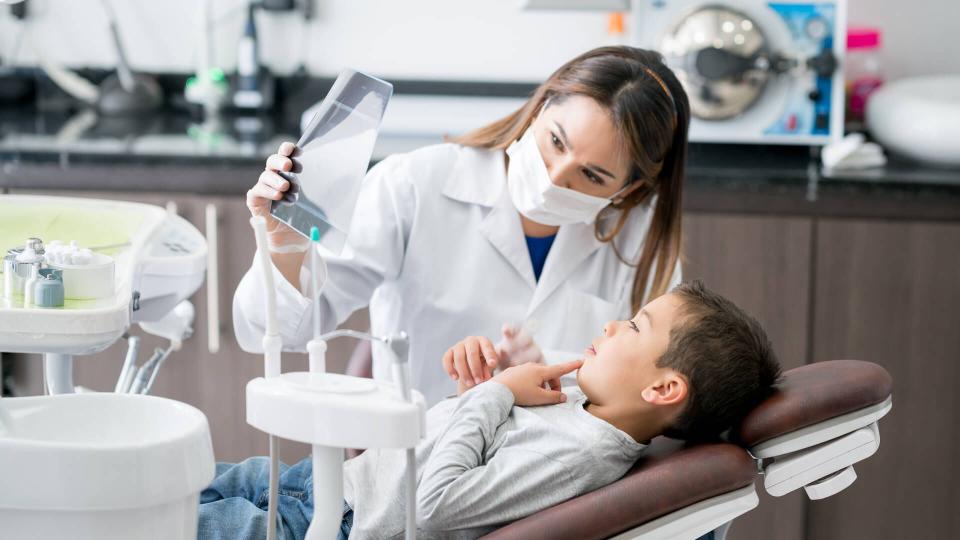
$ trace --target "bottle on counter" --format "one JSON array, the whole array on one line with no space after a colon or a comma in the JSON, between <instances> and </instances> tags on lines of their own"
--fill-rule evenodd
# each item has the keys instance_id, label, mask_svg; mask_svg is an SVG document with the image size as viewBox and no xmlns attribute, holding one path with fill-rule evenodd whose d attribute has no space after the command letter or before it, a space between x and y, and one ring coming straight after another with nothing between
<instances>
[{"instance_id":1,"label":"bottle on counter","mask_svg":"<svg viewBox=\"0 0 960 540\"><path fill-rule=\"evenodd\" d=\"M849 27L847 35L847 45L846 64L844 73L846 84L846 117L848 124L848 128L862 129L867 100L872 92L882 85L884 78L882 66L881 47L881 32L878 28L862 27Z\"/></svg>"}]
</instances>

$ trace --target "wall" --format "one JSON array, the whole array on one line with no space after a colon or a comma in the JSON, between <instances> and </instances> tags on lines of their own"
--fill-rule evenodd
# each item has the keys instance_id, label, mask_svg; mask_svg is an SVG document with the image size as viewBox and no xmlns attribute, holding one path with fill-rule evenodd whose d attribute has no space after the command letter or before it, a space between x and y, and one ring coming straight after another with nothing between
<instances>
[{"instance_id":1,"label":"wall","mask_svg":"<svg viewBox=\"0 0 960 540\"><path fill-rule=\"evenodd\" d=\"M582 12L521 12L518 0L314 0L315 16L307 25L296 15L274 14L260 16L263 57L277 73L290 72L302 63L314 74L332 75L347 64L386 77L473 80L533 81L541 79L566 60L584 50L609 42L604 13ZM958 47L946 41L960 17L960 3L955 0L850 0L850 22L884 27L886 62L891 77L940 72L960 73L960 55L954 54ZM14 63L34 65L38 51L69 66L110 66L115 57L110 41L101 0L30 0L31 19L25 39L19 39L23 24L12 20L6 8L0 8L0 53L5 58L15 56ZM192 71L198 46L199 0L112 0L131 61L139 70L185 72ZM235 64L235 44L243 26L245 0L211 0L215 24L215 53L219 63L229 71Z\"/></svg>"}]
</instances>

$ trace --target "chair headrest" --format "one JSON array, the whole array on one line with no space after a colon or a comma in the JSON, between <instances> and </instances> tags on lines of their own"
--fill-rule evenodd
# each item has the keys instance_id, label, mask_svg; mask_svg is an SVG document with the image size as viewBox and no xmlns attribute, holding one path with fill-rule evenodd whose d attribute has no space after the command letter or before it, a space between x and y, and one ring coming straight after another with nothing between
<instances>
[{"instance_id":1,"label":"chair headrest","mask_svg":"<svg viewBox=\"0 0 960 540\"><path fill-rule=\"evenodd\" d=\"M886 401L892 392L892 378L884 368L874 363L854 360L836 360L813 363L784 372L774 394L749 413L736 431L736 439L745 446L750 447L808 426Z\"/></svg>"}]
</instances>

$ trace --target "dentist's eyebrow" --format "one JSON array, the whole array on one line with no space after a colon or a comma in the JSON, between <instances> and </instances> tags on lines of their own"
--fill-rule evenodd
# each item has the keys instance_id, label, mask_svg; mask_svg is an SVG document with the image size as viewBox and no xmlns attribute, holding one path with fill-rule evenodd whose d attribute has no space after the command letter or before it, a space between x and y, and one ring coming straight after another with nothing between
<instances>
[{"instance_id":1,"label":"dentist's eyebrow","mask_svg":"<svg viewBox=\"0 0 960 540\"><path fill-rule=\"evenodd\" d=\"M603 168L596 165L587 163L585 166L616 181L616 176L612 173ZM564 129L556 120L554 123L559 132L560 137L564 145L573 151L573 147L570 144Z\"/></svg>"}]
</instances>

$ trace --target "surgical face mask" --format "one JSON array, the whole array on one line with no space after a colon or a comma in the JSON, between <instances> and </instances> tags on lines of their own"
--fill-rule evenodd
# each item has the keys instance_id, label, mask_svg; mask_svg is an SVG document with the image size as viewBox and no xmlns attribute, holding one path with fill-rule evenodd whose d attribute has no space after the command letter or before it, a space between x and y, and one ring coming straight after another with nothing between
<instances>
[{"instance_id":1,"label":"surgical face mask","mask_svg":"<svg viewBox=\"0 0 960 540\"><path fill-rule=\"evenodd\" d=\"M532 128L528 128L522 137L507 148L506 152L509 157L507 176L507 184L512 201L519 212L530 220L546 225L555 226L577 223L589 224L594 221L601 210L611 203L611 199L593 196L570 189L557 186L552 182L534 137ZM624 190L620 189L614 197Z\"/></svg>"}]
</instances>

